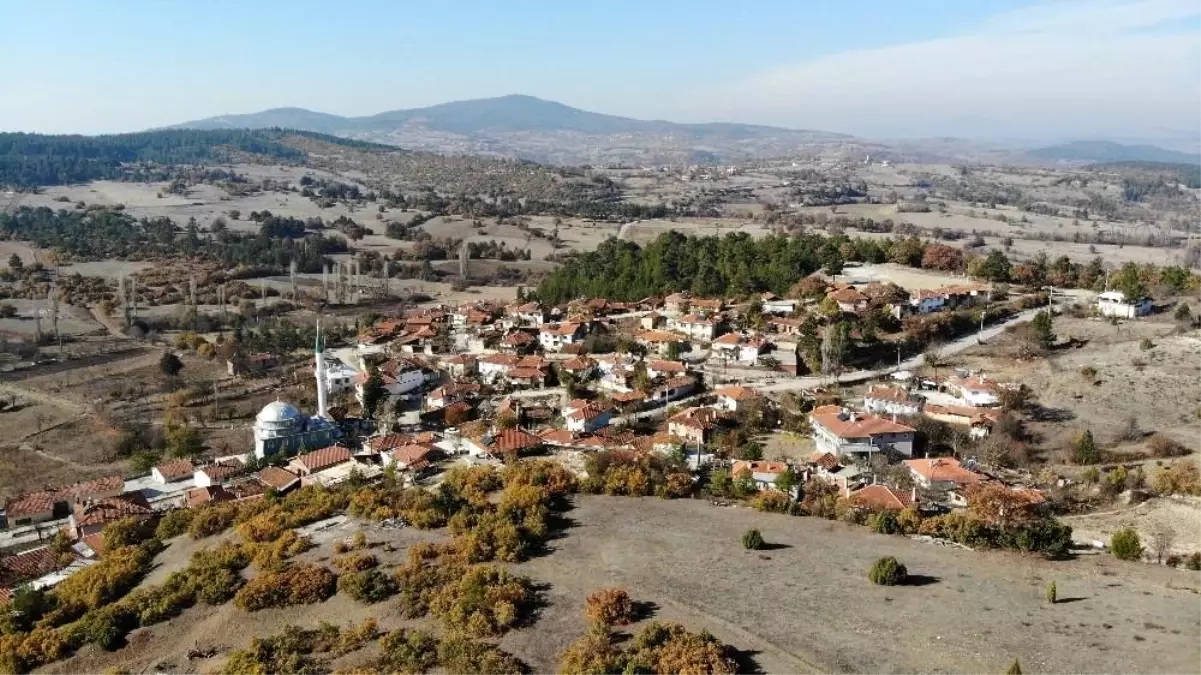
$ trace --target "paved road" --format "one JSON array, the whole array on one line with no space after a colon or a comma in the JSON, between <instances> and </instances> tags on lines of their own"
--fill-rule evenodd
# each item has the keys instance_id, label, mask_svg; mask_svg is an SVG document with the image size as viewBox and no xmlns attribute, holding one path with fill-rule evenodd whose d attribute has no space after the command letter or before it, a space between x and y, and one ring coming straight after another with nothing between
<instances>
[{"instance_id":1,"label":"paved road","mask_svg":"<svg viewBox=\"0 0 1201 675\"><path fill-rule=\"evenodd\" d=\"M860 370L842 374L834 378L826 377L801 377L756 387L759 391L770 392L810 389L834 383L847 384L861 382L883 376L896 370L913 369L923 364L924 355L919 354L895 366L872 370ZM939 352L944 356L957 354L981 342L985 342L999 335L1010 326L1031 321L1036 314L1044 308L1040 307L1022 312L1002 322L987 328L979 334L975 333L943 345Z\"/></svg>"}]
</instances>

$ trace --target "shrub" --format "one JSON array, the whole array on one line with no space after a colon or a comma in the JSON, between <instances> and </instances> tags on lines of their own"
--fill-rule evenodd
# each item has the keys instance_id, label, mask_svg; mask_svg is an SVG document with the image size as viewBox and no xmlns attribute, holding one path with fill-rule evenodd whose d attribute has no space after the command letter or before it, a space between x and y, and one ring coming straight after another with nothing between
<instances>
[{"instance_id":1,"label":"shrub","mask_svg":"<svg viewBox=\"0 0 1201 675\"><path fill-rule=\"evenodd\" d=\"M896 513L890 510L884 510L871 515L868 520L869 527L875 532L883 534L895 534L900 532L901 528Z\"/></svg>"},{"instance_id":2,"label":"shrub","mask_svg":"<svg viewBox=\"0 0 1201 675\"><path fill-rule=\"evenodd\" d=\"M908 506L897 514L897 524L902 534L916 534L920 528L923 519L915 506Z\"/></svg>"},{"instance_id":3,"label":"shrub","mask_svg":"<svg viewBox=\"0 0 1201 675\"><path fill-rule=\"evenodd\" d=\"M908 575L906 567L897 561L894 557L889 556L878 559L872 566L869 571L869 579L874 583L880 585L892 586L904 583Z\"/></svg>"},{"instance_id":4,"label":"shrub","mask_svg":"<svg viewBox=\"0 0 1201 675\"><path fill-rule=\"evenodd\" d=\"M1154 348L1155 346L1152 340L1148 338L1143 338L1140 342L1140 350L1146 351Z\"/></svg>"},{"instance_id":5,"label":"shrub","mask_svg":"<svg viewBox=\"0 0 1201 675\"><path fill-rule=\"evenodd\" d=\"M634 606L629 594L622 588L608 588L596 591L586 597L586 615L591 622L608 626L617 624L626 625L634 621Z\"/></svg>"},{"instance_id":6,"label":"shrub","mask_svg":"<svg viewBox=\"0 0 1201 675\"><path fill-rule=\"evenodd\" d=\"M1160 458L1178 457L1190 454L1190 451L1185 446L1165 435L1160 433L1154 433L1146 444L1151 457Z\"/></svg>"},{"instance_id":7,"label":"shrub","mask_svg":"<svg viewBox=\"0 0 1201 675\"><path fill-rule=\"evenodd\" d=\"M1201 552L1193 552L1188 558L1185 564L1187 569L1195 571L1201 571Z\"/></svg>"},{"instance_id":8,"label":"shrub","mask_svg":"<svg viewBox=\"0 0 1201 675\"><path fill-rule=\"evenodd\" d=\"M376 671L386 673L425 673L433 669L438 663L437 641L427 633L416 630L400 629L389 633L380 640L381 654L377 662Z\"/></svg>"},{"instance_id":9,"label":"shrub","mask_svg":"<svg viewBox=\"0 0 1201 675\"><path fill-rule=\"evenodd\" d=\"M1164 564L1172 568L1176 568L1180 566L1182 562L1181 556L1174 554L1167 556Z\"/></svg>"},{"instance_id":10,"label":"shrub","mask_svg":"<svg viewBox=\"0 0 1201 675\"><path fill-rule=\"evenodd\" d=\"M332 561L333 566L341 572L361 572L378 566L378 560L374 554L362 552L338 557L335 557Z\"/></svg>"},{"instance_id":11,"label":"shrub","mask_svg":"<svg viewBox=\"0 0 1201 675\"><path fill-rule=\"evenodd\" d=\"M248 611L257 611L265 608L318 603L326 600L334 594L337 580L334 574L325 567L309 565L301 565L278 572L268 572L257 576L240 589L234 597L234 601L237 606Z\"/></svg>"},{"instance_id":12,"label":"shrub","mask_svg":"<svg viewBox=\"0 0 1201 675\"><path fill-rule=\"evenodd\" d=\"M279 571L285 568L287 564L287 560L314 546L309 538L300 536L293 530L287 530L282 533L279 538L270 543L264 544L244 544L245 549L253 555L251 562L255 569L262 571Z\"/></svg>"},{"instance_id":13,"label":"shrub","mask_svg":"<svg viewBox=\"0 0 1201 675\"><path fill-rule=\"evenodd\" d=\"M149 570L154 556L162 549L155 539L143 545L122 547L108 552L100 561L70 576L56 587L53 592L60 606L56 612L59 616L70 615L73 611L95 609L113 602L130 591Z\"/></svg>"},{"instance_id":14,"label":"shrub","mask_svg":"<svg viewBox=\"0 0 1201 675\"><path fill-rule=\"evenodd\" d=\"M161 540L171 539L186 533L197 510L186 508L180 508L168 512L161 517L155 531L155 536Z\"/></svg>"},{"instance_id":15,"label":"shrub","mask_svg":"<svg viewBox=\"0 0 1201 675\"><path fill-rule=\"evenodd\" d=\"M1045 593L1047 601L1051 604L1055 604L1057 601L1057 591L1056 584L1053 580L1047 585Z\"/></svg>"},{"instance_id":16,"label":"shrub","mask_svg":"<svg viewBox=\"0 0 1201 675\"><path fill-rule=\"evenodd\" d=\"M199 539L215 535L229 528L233 523L238 514L238 507L232 503L216 503L205 505L195 510L187 529L190 536L194 539Z\"/></svg>"},{"instance_id":17,"label":"shrub","mask_svg":"<svg viewBox=\"0 0 1201 675\"><path fill-rule=\"evenodd\" d=\"M459 579L466 573L468 565L465 558L453 544L418 544L409 549L409 561L394 571L394 578L397 582L400 599L399 604L406 616L413 618L423 616L428 613L435 595L445 587Z\"/></svg>"},{"instance_id":18,"label":"shrub","mask_svg":"<svg viewBox=\"0 0 1201 675\"><path fill-rule=\"evenodd\" d=\"M1005 675L1022 675L1022 672L1019 661L1016 658L1011 664L1007 670Z\"/></svg>"},{"instance_id":19,"label":"shrub","mask_svg":"<svg viewBox=\"0 0 1201 675\"><path fill-rule=\"evenodd\" d=\"M758 550L762 548L764 544L763 538L759 530L755 529L751 529L744 533L742 537L742 544L745 550Z\"/></svg>"},{"instance_id":20,"label":"shrub","mask_svg":"<svg viewBox=\"0 0 1201 675\"><path fill-rule=\"evenodd\" d=\"M390 576L381 570L377 568L354 572L350 572L340 575L337 580L337 588L339 592L344 593L356 600L365 604L371 604L381 602L394 595L397 591L397 584Z\"/></svg>"},{"instance_id":21,"label":"shrub","mask_svg":"<svg viewBox=\"0 0 1201 675\"><path fill-rule=\"evenodd\" d=\"M1136 531L1131 528L1125 528L1114 533L1111 538L1110 546L1112 554L1116 557L1123 560L1137 560L1141 559L1143 548L1139 536Z\"/></svg>"},{"instance_id":22,"label":"shrub","mask_svg":"<svg viewBox=\"0 0 1201 675\"><path fill-rule=\"evenodd\" d=\"M1097 447L1091 431L1087 430L1075 439L1073 446L1073 460L1076 464L1085 465L1098 463L1101 459L1100 451Z\"/></svg>"},{"instance_id":23,"label":"shrub","mask_svg":"<svg viewBox=\"0 0 1201 675\"><path fill-rule=\"evenodd\" d=\"M618 673L624 670L624 656L613 643L613 638L608 625L593 625L586 634L575 641L560 656L560 673L564 675L581 675L595 673Z\"/></svg>"},{"instance_id":24,"label":"shrub","mask_svg":"<svg viewBox=\"0 0 1201 675\"><path fill-rule=\"evenodd\" d=\"M491 644L472 641L464 637L451 634L441 639L437 648L438 661L446 672L464 675L515 675L525 672L526 668L522 662L506 652Z\"/></svg>"},{"instance_id":25,"label":"shrub","mask_svg":"<svg viewBox=\"0 0 1201 675\"><path fill-rule=\"evenodd\" d=\"M1161 468L1155 475L1152 481L1152 487L1159 493L1163 495L1183 494L1196 495L1201 495L1201 472L1195 463L1188 461L1178 461L1167 467Z\"/></svg>"},{"instance_id":26,"label":"shrub","mask_svg":"<svg viewBox=\"0 0 1201 675\"><path fill-rule=\"evenodd\" d=\"M626 672L675 673L693 673L709 675L732 675L737 672L737 665L731 657L729 648L723 645L707 632L693 633L678 624L665 624L653 623L643 630L635 639L627 659Z\"/></svg>"},{"instance_id":27,"label":"shrub","mask_svg":"<svg viewBox=\"0 0 1201 675\"><path fill-rule=\"evenodd\" d=\"M517 624L534 597L528 579L513 575L502 569L488 565L470 567L465 574L436 592L430 602L430 612L442 619L448 630L459 631L474 637L488 637L501 635Z\"/></svg>"},{"instance_id":28,"label":"shrub","mask_svg":"<svg viewBox=\"0 0 1201 675\"><path fill-rule=\"evenodd\" d=\"M749 502L759 512L788 513L791 509L792 501L790 497L785 493L773 490L762 490L755 494Z\"/></svg>"},{"instance_id":29,"label":"shrub","mask_svg":"<svg viewBox=\"0 0 1201 675\"><path fill-rule=\"evenodd\" d=\"M149 523L143 519L132 517L127 517L109 523L103 529L103 538L105 550L112 550L127 546L136 545L149 538L153 532Z\"/></svg>"},{"instance_id":30,"label":"shrub","mask_svg":"<svg viewBox=\"0 0 1201 675\"><path fill-rule=\"evenodd\" d=\"M1079 371L1082 379L1090 383L1095 382L1098 372L1093 366L1082 366Z\"/></svg>"}]
</instances>

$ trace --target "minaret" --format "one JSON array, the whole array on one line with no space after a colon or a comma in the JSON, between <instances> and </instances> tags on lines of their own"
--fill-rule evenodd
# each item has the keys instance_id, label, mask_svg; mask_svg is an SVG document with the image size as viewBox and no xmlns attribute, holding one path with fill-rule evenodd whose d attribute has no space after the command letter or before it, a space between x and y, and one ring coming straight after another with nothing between
<instances>
[{"instance_id":1,"label":"minaret","mask_svg":"<svg viewBox=\"0 0 1201 675\"><path fill-rule=\"evenodd\" d=\"M327 383L324 358L324 342L321 333L320 324L318 321L315 343L315 373L317 388L317 415L322 418L328 419L327 404Z\"/></svg>"}]
</instances>

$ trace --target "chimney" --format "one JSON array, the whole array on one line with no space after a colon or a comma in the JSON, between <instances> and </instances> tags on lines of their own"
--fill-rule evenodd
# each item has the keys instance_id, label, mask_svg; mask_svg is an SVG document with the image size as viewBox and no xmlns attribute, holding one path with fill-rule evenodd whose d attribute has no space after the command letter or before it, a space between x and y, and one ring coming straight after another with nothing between
<instances>
[{"instance_id":1,"label":"chimney","mask_svg":"<svg viewBox=\"0 0 1201 675\"><path fill-rule=\"evenodd\" d=\"M917 502L917 497L916 486L915 486L911 488L911 500L915 505Z\"/></svg>"},{"instance_id":2,"label":"chimney","mask_svg":"<svg viewBox=\"0 0 1201 675\"><path fill-rule=\"evenodd\" d=\"M850 487L849 485L849 481L848 481L844 483L844 497L849 498L851 493Z\"/></svg>"}]
</instances>

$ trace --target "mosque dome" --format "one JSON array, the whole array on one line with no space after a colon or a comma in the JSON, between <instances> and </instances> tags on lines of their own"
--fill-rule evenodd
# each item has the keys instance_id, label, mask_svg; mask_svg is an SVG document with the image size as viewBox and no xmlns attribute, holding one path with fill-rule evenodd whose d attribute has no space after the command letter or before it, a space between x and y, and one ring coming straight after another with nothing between
<instances>
[{"instance_id":1,"label":"mosque dome","mask_svg":"<svg viewBox=\"0 0 1201 675\"><path fill-rule=\"evenodd\" d=\"M277 400L266 405L256 417L256 424L264 428L284 430L297 426L303 422L303 415L293 404Z\"/></svg>"}]
</instances>

